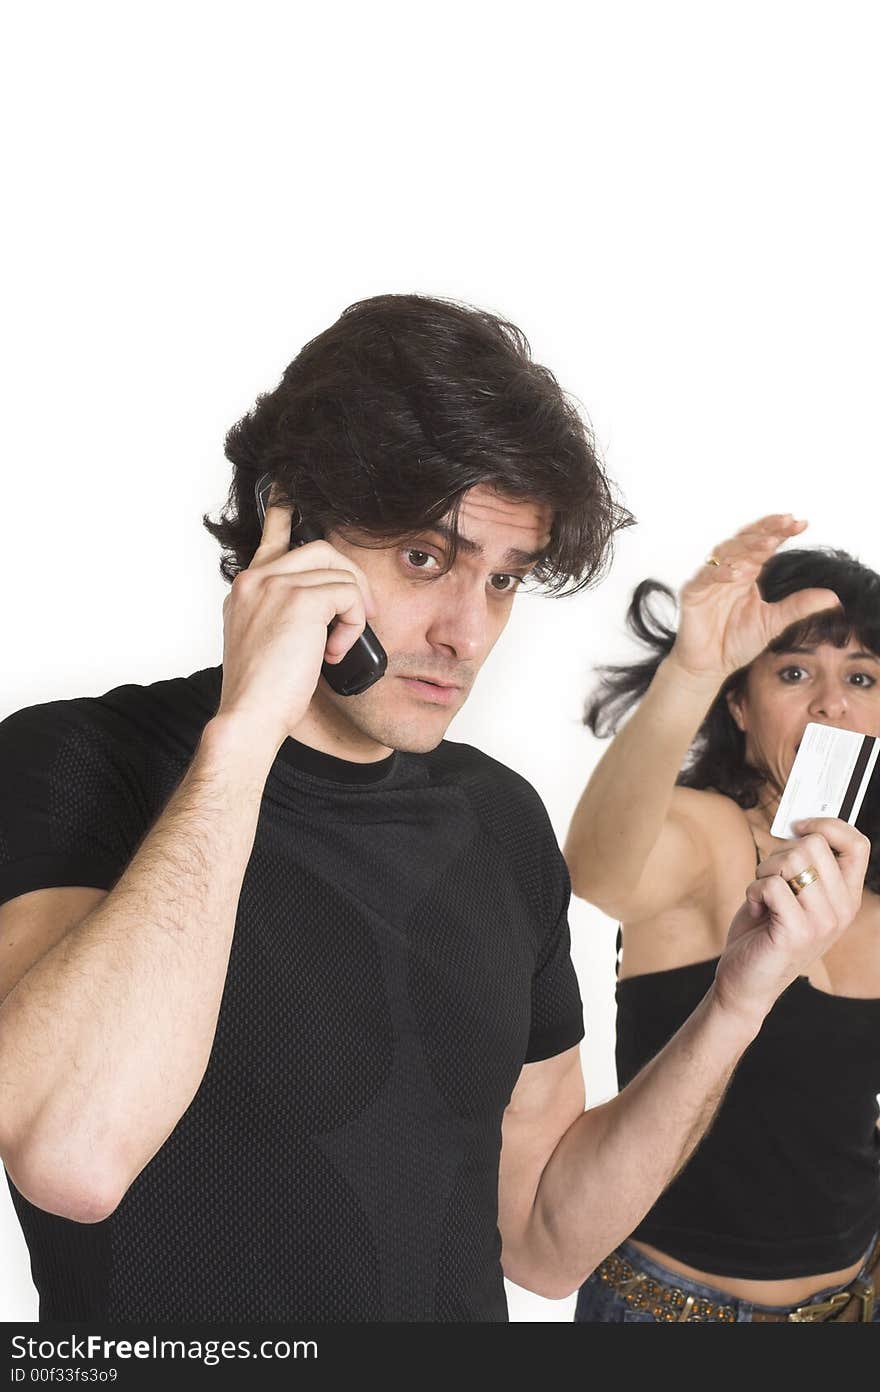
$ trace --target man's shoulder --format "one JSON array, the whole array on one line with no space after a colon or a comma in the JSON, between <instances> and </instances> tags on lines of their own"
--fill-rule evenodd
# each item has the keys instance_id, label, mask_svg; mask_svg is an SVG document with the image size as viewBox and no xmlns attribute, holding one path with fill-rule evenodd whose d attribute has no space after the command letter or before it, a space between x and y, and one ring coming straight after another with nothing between
<instances>
[{"instance_id":1,"label":"man's shoulder","mask_svg":"<svg viewBox=\"0 0 880 1392\"><path fill-rule=\"evenodd\" d=\"M522 815L529 814L542 820L548 817L543 801L532 783L520 772L479 748L467 743L445 739L426 756L434 776L456 784L466 792L504 800L505 804L515 806Z\"/></svg>"},{"instance_id":2,"label":"man's shoulder","mask_svg":"<svg viewBox=\"0 0 880 1392\"><path fill-rule=\"evenodd\" d=\"M100 733L101 725L96 713L99 698L84 696L70 696L35 702L15 709L0 719L0 749L4 758L15 755L23 758L35 754L40 747L61 747L68 742L92 731Z\"/></svg>"},{"instance_id":3,"label":"man's shoulder","mask_svg":"<svg viewBox=\"0 0 880 1392\"><path fill-rule=\"evenodd\" d=\"M5 756L37 757L40 748L57 752L71 743L80 744L84 741L96 747L112 746L130 751L147 746L177 744L183 750L198 739L198 731L213 713L214 669L205 669L184 677L163 678L149 683L133 681L119 684L99 693L58 697L20 707L0 720L0 749Z\"/></svg>"}]
</instances>

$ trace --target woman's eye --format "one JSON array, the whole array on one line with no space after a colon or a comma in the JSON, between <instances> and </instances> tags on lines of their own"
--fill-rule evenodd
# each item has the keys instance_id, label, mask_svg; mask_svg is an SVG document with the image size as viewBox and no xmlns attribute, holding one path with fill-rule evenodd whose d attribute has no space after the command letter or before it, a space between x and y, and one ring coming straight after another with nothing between
<instances>
[{"instance_id":1,"label":"woman's eye","mask_svg":"<svg viewBox=\"0 0 880 1392\"><path fill-rule=\"evenodd\" d=\"M869 672L852 672L846 678L847 683L862 689L869 689L877 684L876 678ZM792 666L780 670L779 675L782 680L788 684L800 684L802 678L809 675L802 667Z\"/></svg>"}]
</instances>

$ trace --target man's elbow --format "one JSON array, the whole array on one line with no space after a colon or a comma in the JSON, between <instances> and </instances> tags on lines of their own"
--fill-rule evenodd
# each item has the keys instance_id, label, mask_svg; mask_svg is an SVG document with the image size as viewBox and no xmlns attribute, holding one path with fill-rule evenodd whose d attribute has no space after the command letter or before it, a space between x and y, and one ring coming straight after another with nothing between
<instances>
[{"instance_id":1,"label":"man's elbow","mask_svg":"<svg viewBox=\"0 0 880 1392\"><path fill-rule=\"evenodd\" d=\"M563 1271L557 1264L528 1262L523 1260L516 1261L504 1259L503 1266L505 1277L518 1286L546 1299L555 1300L565 1299L576 1293L582 1283L590 1273L586 1272L582 1275L575 1277Z\"/></svg>"},{"instance_id":2,"label":"man's elbow","mask_svg":"<svg viewBox=\"0 0 880 1392\"><path fill-rule=\"evenodd\" d=\"M3 1156L7 1171L16 1188L31 1204L45 1212L83 1224L96 1224L111 1216L119 1205L126 1191L124 1186L108 1182L103 1184L94 1173L87 1180L77 1181L66 1158L34 1163L33 1156L25 1160L18 1156Z\"/></svg>"}]
</instances>

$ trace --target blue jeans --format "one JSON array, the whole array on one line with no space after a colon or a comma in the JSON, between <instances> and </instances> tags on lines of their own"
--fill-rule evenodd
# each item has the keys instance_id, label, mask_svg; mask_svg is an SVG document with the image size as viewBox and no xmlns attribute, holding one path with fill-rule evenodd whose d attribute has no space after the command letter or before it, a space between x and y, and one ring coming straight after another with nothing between
<instances>
[{"instance_id":1,"label":"blue jeans","mask_svg":"<svg viewBox=\"0 0 880 1392\"><path fill-rule=\"evenodd\" d=\"M692 1295L730 1306L735 1310L737 1322L751 1322L753 1310L787 1310L791 1307L759 1305L735 1298L715 1287L695 1281L664 1266L649 1257L628 1241L624 1241L617 1249L617 1254L631 1265L634 1270L644 1272L655 1280L674 1286ZM575 1322L663 1322L647 1310L634 1307L602 1281L595 1272L580 1287L574 1318ZM825 1300L843 1286L831 1286L800 1302L803 1307ZM872 1323L880 1323L880 1288L875 1299ZM858 1276L862 1276L875 1241L873 1237Z\"/></svg>"}]
</instances>

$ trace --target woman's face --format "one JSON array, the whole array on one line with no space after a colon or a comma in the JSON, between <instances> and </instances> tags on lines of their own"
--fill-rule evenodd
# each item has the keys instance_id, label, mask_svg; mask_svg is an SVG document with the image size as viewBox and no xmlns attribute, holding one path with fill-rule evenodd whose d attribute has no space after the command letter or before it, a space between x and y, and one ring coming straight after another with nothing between
<instances>
[{"instance_id":1,"label":"woman's face","mask_svg":"<svg viewBox=\"0 0 880 1392\"><path fill-rule=\"evenodd\" d=\"M768 769L781 790L785 783L807 724L814 721L865 734L880 735L880 658L853 639L843 649L826 642L776 652L766 651L751 663L742 697L727 696L731 714L746 738L746 758L750 764Z\"/></svg>"}]
</instances>

